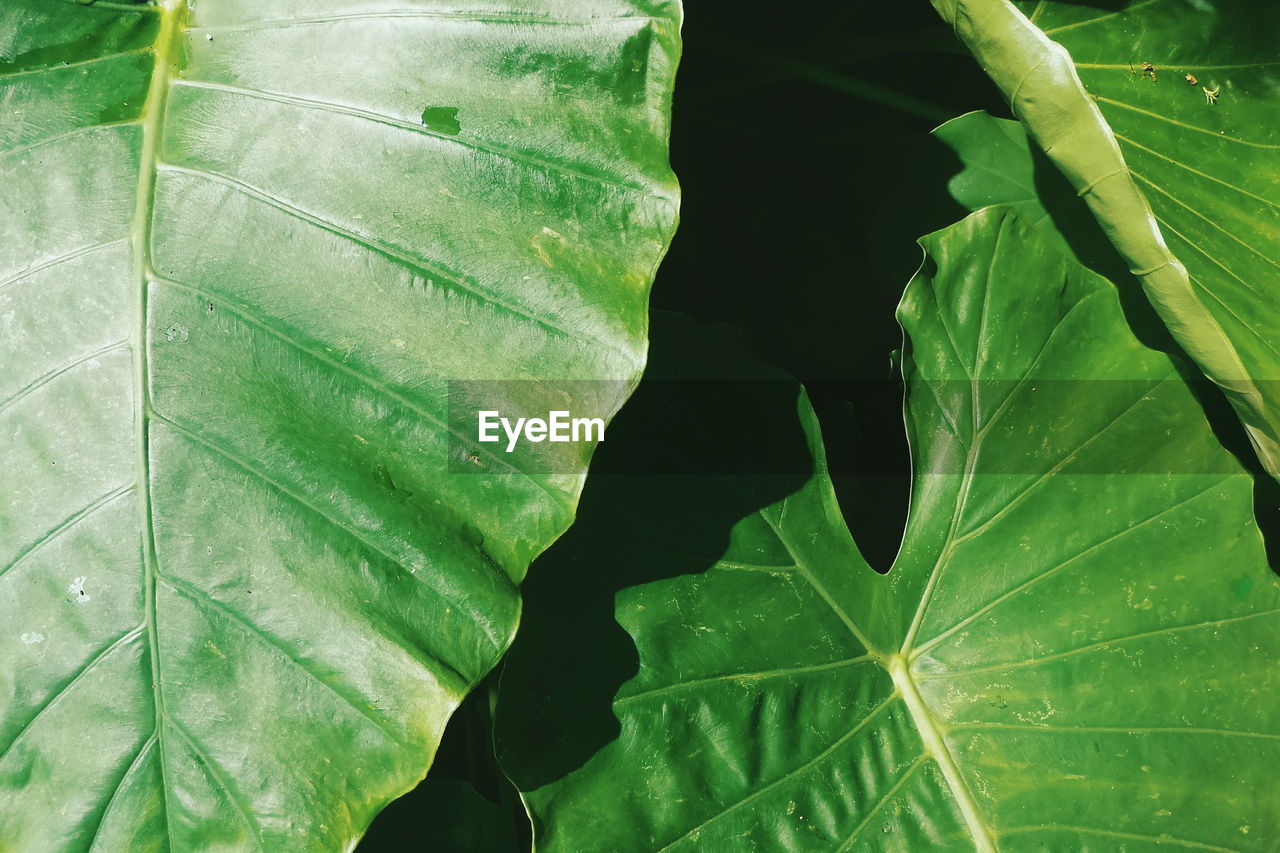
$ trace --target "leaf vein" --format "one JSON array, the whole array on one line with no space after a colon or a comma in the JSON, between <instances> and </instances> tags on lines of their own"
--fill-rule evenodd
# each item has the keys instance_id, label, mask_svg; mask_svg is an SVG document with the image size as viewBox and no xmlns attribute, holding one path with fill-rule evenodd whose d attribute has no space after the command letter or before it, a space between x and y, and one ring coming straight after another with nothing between
<instances>
[{"instance_id":1,"label":"leaf vein","mask_svg":"<svg viewBox=\"0 0 1280 853\"><path fill-rule=\"evenodd\" d=\"M280 642L256 625L203 590L196 587L183 580L161 573L159 580L176 592L185 596L197 606L202 605L245 629L248 633L295 665L297 669L325 688L335 697L371 722L382 734L402 748L412 751L412 747L391 728L391 722L369 708L364 707L337 686L321 676Z\"/></svg>"},{"instance_id":2,"label":"leaf vein","mask_svg":"<svg viewBox=\"0 0 1280 853\"><path fill-rule=\"evenodd\" d=\"M1234 848L1226 848L1178 838L1165 834L1154 836L1137 834L1097 828L1058 824L1013 827L997 832L1002 836L1014 834L1050 831L1063 831L1097 835L1132 841L1148 841L1160 844L1172 844L1193 849L1212 851L1219 853L1241 853Z\"/></svg>"},{"instance_id":3,"label":"leaf vein","mask_svg":"<svg viewBox=\"0 0 1280 853\"><path fill-rule=\"evenodd\" d=\"M487 141L466 139L432 130L422 124L403 120L381 113L338 103L263 90L184 78L177 82L184 87L220 92L368 121L436 139L448 144L491 155L520 166L532 166L577 179L632 193L649 191L645 187L599 176L573 168L565 164L543 159L519 150Z\"/></svg>"},{"instance_id":4,"label":"leaf vein","mask_svg":"<svg viewBox=\"0 0 1280 853\"><path fill-rule=\"evenodd\" d=\"M799 674L825 672L877 661L874 656L867 654L856 657L827 663L747 672L728 673L666 685L618 697L613 700L614 707L624 703L651 698L673 692L725 682L751 682L776 678Z\"/></svg>"},{"instance_id":5,"label":"leaf vein","mask_svg":"<svg viewBox=\"0 0 1280 853\"><path fill-rule=\"evenodd\" d=\"M1252 739L1280 740L1280 734L1210 728L1163 726L1120 727L1116 726L1068 726L992 723L957 723L949 727L951 731L978 729L992 729L1022 731L1041 731L1049 733L1068 733L1077 732L1143 735L1152 734L1190 734L1214 736L1237 737Z\"/></svg>"},{"instance_id":6,"label":"leaf vein","mask_svg":"<svg viewBox=\"0 0 1280 853\"><path fill-rule=\"evenodd\" d=\"M874 818L883 808L929 759L930 755L926 753L919 756L879 800L836 851L836 853L841 853L851 848L853 844Z\"/></svg>"},{"instance_id":7,"label":"leaf vein","mask_svg":"<svg viewBox=\"0 0 1280 853\"><path fill-rule=\"evenodd\" d=\"M103 9L133 13L152 12L157 11L157 6L151 3L118 3L107 0L93 0L89 3L85 3L84 0L61 0L61 2L76 5L83 9L89 5L96 9Z\"/></svg>"},{"instance_id":8,"label":"leaf vein","mask_svg":"<svg viewBox=\"0 0 1280 853\"><path fill-rule=\"evenodd\" d=\"M84 256L92 254L104 249L124 244L128 238L120 238L79 248L64 254L59 255L39 264L28 268L0 282L0 290L4 289L18 283L34 275Z\"/></svg>"},{"instance_id":9,"label":"leaf vein","mask_svg":"<svg viewBox=\"0 0 1280 853\"><path fill-rule=\"evenodd\" d=\"M957 546L979 535L1006 516L1041 485L1046 482L1078 457L1079 453L1121 421L1147 399L1149 394L1173 377L1166 376L1147 388L1128 406L1087 439L1066 453L1051 467L1025 488L1009 500L987 519L979 525L956 538L955 542Z\"/></svg>"},{"instance_id":10,"label":"leaf vein","mask_svg":"<svg viewBox=\"0 0 1280 853\"><path fill-rule=\"evenodd\" d=\"M460 276L433 265L401 249L355 232L313 214L249 185L232 178L205 170L165 163L162 168L167 171L189 175L224 185L296 219L345 239L368 250L385 256L449 282L473 297L538 325L547 331L571 339L581 339L599 348L631 358L614 345L585 334L572 331L552 321L506 301L466 281Z\"/></svg>"},{"instance_id":11,"label":"leaf vein","mask_svg":"<svg viewBox=\"0 0 1280 853\"><path fill-rule=\"evenodd\" d=\"M1131 13L1163 1L1164 0L1145 0L1118 11L1112 12L1082 21L1044 30L1045 35L1050 35L1095 24L1122 15Z\"/></svg>"},{"instance_id":12,"label":"leaf vein","mask_svg":"<svg viewBox=\"0 0 1280 853\"><path fill-rule=\"evenodd\" d=\"M69 516L23 550L8 564L0 570L0 579L6 575L33 554L46 547L69 529L109 504L117 498L135 489L135 484L130 483L117 488L94 500L80 510Z\"/></svg>"},{"instance_id":13,"label":"leaf vein","mask_svg":"<svg viewBox=\"0 0 1280 853\"><path fill-rule=\"evenodd\" d=\"M259 851L265 851L261 827L248 810L241 794L204 747L200 745L187 729L178 720L166 715L165 720L184 740L192 751L206 768L213 781L225 792L250 832Z\"/></svg>"},{"instance_id":14,"label":"leaf vein","mask_svg":"<svg viewBox=\"0 0 1280 853\"><path fill-rule=\"evenodd\" d=\"M808 761L726 807L716 814L695 826L677 838L661 847L656 853L663 853L736 810L757 800L774 789L794 779L819 765L852 739L875 719L898 698L898 692L894 692L868 712L864 718L832 744Z\"/></svg>"},{"instance_id":15,"label":"leaf vein","mask_svg":"<svg viewBox=\"0 0 1280 853\"><path fill-rule=\"evenodd\" d=\"M1257 329L1246 321L1214 291L1206 286L1203 281L1194 276L1188 275L1189 281L1208 296L1233 318L1253 337L1259 341L1265 348L1270 350L1274 353L1280 354L1279 350Z\"/></svg>"},{"instance_id":16,"label":"leaf vein","mask_svg":"<svg viewBox=\"0 0 1280 853\"><path fill-rule=\"evenodd\" d=\"M942 679L1023 668L1111 647L1134 640L1142 639L1208 628L1214 628L1233 623L1279 614L1280 609L1276 609L1182 626L1168 627L1100 641L1060 653L1003 664L957 670L943 673L927 673L916 676L921 679Z\"/></svg>"},{"instance_id":17,"label":"leaf vein","mask_svg":"<svg viewBox=\"0 0 1280 853\"><path fill-rule=\"evenodd\" d=\"M0 763L4 760L26 733L77 684L115 651L140 635L145 626L135 626L100 650L86 662L67 680L52 693L15 735L4 749L0 753Z\"/></svg>"},{"instance_id":18,"label":"leaf vein","mask_svg":"<svg viewBox=\"0 0 1280 853\"><path fill-rule=\"evenodd\" d=\"M1280 269L1280 263L1254 246L1234 234L1212 219L1206 216L1194 207L1186 203L1150 179L1130 168L1130 173L1137 179L1204 222L1212 228L1269 264Z\"/></svg>"},{"instance_id":19,"label":"leaf vein","mask_svg":"<svg viewBox=\"0 0 1280 853\"><path fill-rule=\"evenodd\" d=\"M779 541L796 562L796 570L819 595L827 605L845 625L853 636L874 657L883 659L883 653L876 647L843 607L839 604L806 564L800 558L793 544L783 531L783 525L789 496L783 500L779 519L776 523L763 511L759 513L769 527L773 530Z\"/></svg>"},{"instance_id":20,"label":"leaf vein","mask_svg":"<svg viewBox=\"0 0 1280 853\"><path fill-rule=\"evenodd\" d=\"M297 503L318 517L386 559L423 583L429 583L434 573L413 573L402 559L398 558L369 538L361 531L348 522L324 512L312 502L274 479L248 461L226 448L200 435L189 427L157 413L151 416L175 430L194 444L214 453L281 494ZM433 663L453 682L452 688L457 692L464 692L471 681L441 659L433 659ZM487 624L484 616L467 603L450 596L448 591L432 585L432 589L464 610L480 625ZM490 637L496 648L502 648L495 638ZM505 573L495 572L505 577Z\"/></svg>"},{"instance_id":21,"label":"leaf vein","mask_svg":"<svg viewBox=\"0 0 1280 853\"><path fill-rule=\"evenodd\" d=\"M33 393L55 381L59 378L94 359L116 350L127 348L129 344L129 339L123 339L83 355L40 376L9 398L0 402L0 413L15 405Z\"/></svg>"},{"instance_id":22,"label":"leaf vein","mask_svg":"<svg viewBox=\"0 0 1280 853\"><path fill-rule=\"evenodd\" d=\"M61 64L52 66L43 66L14 72L0 73L0 86L7 81L19 78L60 71L66 69L91 65L116 59L151 52L151 46L132 50L124 51Z\"/></svg>"},{"instance_id":23,"label":"leaf vein","mask_svg":"<svg viewBox=\"0 0 1280 853\"><path fill-rule=\"evenodd\" d=\"M505 471L520 475L539 488L559 507L568 512L572 512L564 497L551 489L548 485L531 474L505 461L486 445L478 443L456 430L446 421L382 382L359 371L307 345L249 309L234 302L223 294L171 279L155 276L153 282L187 291L213 301L281 341L296 351L352 378L414 412L467 445Z\"/></svg>"},{"instance_id":24,"label":"leaf vein","mask_svg":"<svg viewBox=\"0 0 1280 853\"><path fill-rule=\"evenodd\" d=\"M1179 509L1202 497L1232 478L1226 477L1213 483L1204 489L1157 512L1091 545L1069 558L1049 568L990 602L967 617L915 649L912 657L917 657L936 645L945 638L998 606L1049 578L1083 558L1142 528L1169 513Z\"/></svg>"},{"instance_id":25,"label":"leaf vein","mask_svg":"<svg viewBox=\"0 0 1280 853\"><path fill-rule=\"evenodd\" d=\"M213 31L218 32L235 31L256 32L268 29L276 29L364 20L397 20L401 19L456 20L467 23L527 24L551 26L593 26L599 23L609 23L634 21L645 22L654 20L651 16L636 15L599 16L581 19L567 19L533 15L521 16L517 14L500 15L469 12L453 12L438 10L409 9L405 10L385 10L309 18L270 20L239 24L192 27L192 31Z\"/></svg>"},{"instance_id":26,"label":"leaf vein","mask_svg":"<svg viewBox=\"0 0 1280 853\"><path fill-rule=\"evenodd\" d=\"M101 833L121 791L136 770L141 764L146 755L156 743L157 736L154 731L143 743L120 779L114 787L110 796L99 814L97 824L87 849L91 853L95 850Z\"/></svg>"},{"instance_id":27,"label":"leaf vein","mask_svg":"<svg viewBox=\"0 0 1280 853\"><path fill-rule=\"evenodd\" d=\"M1223 135L1208 129L1187 123L1122 102L1102 96L1096 96L1096 100L1176 126L1210 136L1216 140L1238 144L1265 150L1275 150L1280 149L1280 145L1256 142L1249 140ZM1136 147L1144 148L1116 132L1116 138Z\"/></svg>"}]
</instances>

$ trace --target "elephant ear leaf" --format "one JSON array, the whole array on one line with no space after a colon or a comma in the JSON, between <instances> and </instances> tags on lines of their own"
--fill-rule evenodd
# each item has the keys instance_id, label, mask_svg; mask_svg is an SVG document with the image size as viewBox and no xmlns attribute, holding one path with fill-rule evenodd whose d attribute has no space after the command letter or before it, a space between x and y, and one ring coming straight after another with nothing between
<instances>
[{"instance_id":1,"label":"elephant ear leaf","mask_svg":"<svg viewBox=\"0 0 1280 853\"><path fill-rule=\"evenodd\" d=\"M906 411L915 471L911 513L901 552L887 575L876 574L859 556L836 505L814 416L801 391L743 391L733 410L763 442L722 426L734 457L704 459L702 472L653 479L593 472L590 507L613 500L608 518L636 518L635 525L610 526L586 516L548 555L547 574L583 579L582 596L531 618L505 671L498 713L500 757L532 812L541 850L572 850L584 836L611 850L900 850L1269 849L1280 828L1271 782L1280 753L1279 676L1272 651L1280 637L1280 591L1253 521L1250 478L1218 443L1177 363L1135 341L1113 289L1007 208L990 208L923 240L928 259L904 295ZM592 655L624 640L635 648L636 669L602 675ZM653 439L654 429L623 419L605 451ZM564 679L544 675L546 660L566 662ZM790 456L779 462L771 449L792 433Z\"/></svg>"},{"instance_id":2,"label":"elephant ear leaf","mask_svg":"<svg viewBox=\"0 0 1280 853\"><path fill-rule=\"evenodd\" d=\"M1280 99L1274 80L1280 51L1271 35L1280 27L1280 7L1241 0L1227 0L1210 5L1168 0L1129 0L1114 10L1052 0L1013 4L1003 0L933 0L998 85L1029 132L1083 196L1177 340L1232 401L1266 469L1280 477L1280 358L1270 320L1280 309L1280 271L1275 260L1280 229Z\"/></svg>"},{"instance_id":3,"label":"elephant ear leaf","mask_svg":"<svg viewBox=\"0 0 1280 853\"><path fill-rule=\"evenodd\" d=\"M665 154L680 12L675 2L612 0L387 4L362 0L157 2L13 0L0 7L0 235L0 625L0 848L7 850L350 850L377 811L423 776L453 708L504 652L515 630L527 563L570 525L588 452L551 474L518 467L449 425L449 380L521 380L535 390L564 379L611 379L593 415L612 416L636 381L645 357L648 285L674 228L676 192Z\"/></svg>"}]
</instances>

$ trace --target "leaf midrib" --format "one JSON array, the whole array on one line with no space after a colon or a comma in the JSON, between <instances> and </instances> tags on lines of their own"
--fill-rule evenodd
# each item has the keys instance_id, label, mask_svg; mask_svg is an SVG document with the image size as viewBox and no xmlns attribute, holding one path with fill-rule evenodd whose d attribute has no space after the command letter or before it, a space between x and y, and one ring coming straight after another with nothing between
<instances>
[{"instance_id":1,"label":"leaf midrib","mask_svg":"<svg viewBox=\"0 0 1280 853\"><path fill-rule=\"evenodd\" d=\"M938 765L966 824L978 853L995 853L996 847L980 810L962 775L958 765L944 739L944 735L920 693L907 658L901 654L893 654L884 663L900 698L906 706L926 751Z\"/></svg>"},{"instance_id":2,"label":"leaf midrib","mask_svg":"<svg viewBox=\"0 0 1280 853\"><path fill-rule=\"evenodd\" d=\"M869 657L888 674L894 686L894 692L819 757L828 755L868 724L872 716L896 699L905 705L924 746L922 757L931 758L938 766L971 836L977 853L997 853L994 840L980 809L944 739L944 734L920 693L911 667L913 631L898 653L885 654L852 619L805 565L797 549L784 533L785 499L777 523L764 512L760 513L786 551L790 554L799 572L845 625L856 640L864 646ZM953 541L955 523L962 509L958 502L952 530L948 535L948 545ZM895 784L895 790L915 768L914 764ZM967 466L966 490L972 475L972 459ZM925 610L929 598L923 595L919 613ZM847 841L851 842L862 829L860 825ZM942 562L941 557L934 570L935 578ZM977 450L970 449L970 457L974 456ZM876 807L883 807L884 798Z\"/></svg>"},{"instance_id":3,"label":"leaf midrib","mask_svg":"<svg viewBox=\"0 0 1280 853\"><path fill-rule=\"evenodd\" d=\"M148 289L152 270L151 243L159 141L164 129L164 116L179 30L179 21L185 16L186 0L160 0L156 8L160 21L153 49L154 64L140 123L141 135L134 214L129 233L135 294L132 340L134 355L133 393L136 460L136 477L139 499L145 626L151 670L154 725L153 735L158 751L160 787L169 850L174 849L167 780L166 748L164 734L165 709L156 615L158 568L154 532L150 475L150 435L151 411L148 354Z\"/></svg>"}]
</instances>

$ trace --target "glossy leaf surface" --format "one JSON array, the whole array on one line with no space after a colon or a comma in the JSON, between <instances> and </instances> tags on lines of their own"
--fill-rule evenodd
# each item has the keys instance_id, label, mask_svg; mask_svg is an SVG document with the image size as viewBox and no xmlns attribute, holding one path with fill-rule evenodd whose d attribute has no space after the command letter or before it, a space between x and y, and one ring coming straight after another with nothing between
<instances>
[{"instance_id":1,"label":"glossy leaf surface","mask_svg":"<svg viewBox=\"0 0 1280 853\"><path fill-rule=\"evenodd\" d=\"M703 409L702 432L673 427L667 454L685 465L661 476L608 475L628 439L644 459L670 405L652 406L656 420L627 421L648 411L647 380L598 459L581 522L539 563L563 599L533 608L505 672L498 715L500 757L529 804L542 850L1155 850L1159 849L1268 850L1280 831L1273 779L1280 743L1275 647L1280 637L1280 586L1268 568L1251 510L1251 480L1218 443L1172 360L1135 342L1108 282L1087 271L1007 209L992 208L922 241L929 259L904 296L899 315L909 337L907 421L916 471L910 521L900 555L887 576L867 568L845 528L825 471L818 428L802 392L759 369L731 372L693 348L681 360L756 379ZM600 673L608 647L634 648L635 669ZM546 673L546 660L559 661L564 674Z\"/></svg>"},{"instance_id":2,"label":"glossy leaf surface","mask_svg":"<svg viewBox=\"0 0 1280 853\"><path fill-rule=\"evenodd\" d=\"M1273 4L1226 0L1200 4L1169 0L1130 0L1116 10L1053 0L1019 2L1024 18L1005 0L935 0L1010 100L1015 112L1087 201L1146 289L1173 334L1211 379L1223 386L1246 427L1266 468L1280 477L1280 354L1271 320L1280 308L1280 271L1275 260L1280 239L1280 98L1274 82L1280 55L1274 36L1280 26L1280 10Z\"/></svg>"},{"instance_id":3,"label":"glossy leaf surface","mask_svg":"<svg viewBox=\"0 0 1280 853\"><path fill-rule=\"evenodd\" d=\"M571 523L584 464L552 475L525 473L447 428L448 379L618 379L604 410L617 409L644 362L648 284L674 227L676 195L664 152L679 22L675 3L622 0L434 3L421 0L219 0L153 5L16 0L0 7L0 456L0 851L348 850L380 807L424 775L450 712L507 648L521 608L517 589L529 562Z\"/></svg>"}]
</instances>

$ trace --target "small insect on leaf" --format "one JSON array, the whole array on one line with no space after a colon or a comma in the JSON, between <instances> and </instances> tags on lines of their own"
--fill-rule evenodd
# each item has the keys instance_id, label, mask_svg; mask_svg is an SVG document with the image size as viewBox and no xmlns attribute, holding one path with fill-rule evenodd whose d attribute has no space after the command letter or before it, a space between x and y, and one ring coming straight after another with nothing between
<instances>
[{"instance_id":1,"label":"small insect on leaf","mask_svg":"<svg viewBox=\"0 0 1280 853\"><path fill-rule=\"evenodd\" d=\"M1193 74L1187 73L1184 78L1189 85L1193 86L1198 85L1199 81Z\"/></svg>"},{"instance_id":2,"label":"small insect on leaf","mask_svg":"<svg viewBox=\"0 0 1280 853\"><path fill-rule=\"evenodd\" d=\"M1139 74L1145 79L1149 79L1153 82L1158 81L1157 68L1149 62L1144 60L1140 64L1139 70L1134 72Z\"/></svg>"},{"instance_id":3,"label":"small insect on leaf","mask_svg":"<svg viewBox=\"0 0 1280 853\"><path fill-rule=\"evenodd\" d=\"M1202 87L1202 91L1205 96L1207 104L1216 104L1220 94L1220 86L1216 86L1212 88L1206 87Z\"/></svg>"}]
</instances>

